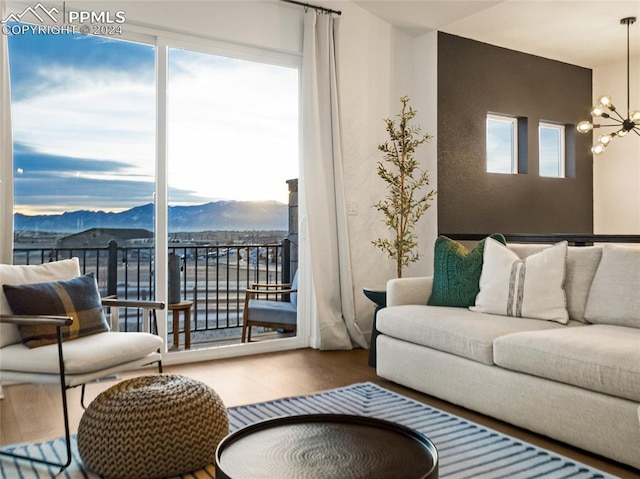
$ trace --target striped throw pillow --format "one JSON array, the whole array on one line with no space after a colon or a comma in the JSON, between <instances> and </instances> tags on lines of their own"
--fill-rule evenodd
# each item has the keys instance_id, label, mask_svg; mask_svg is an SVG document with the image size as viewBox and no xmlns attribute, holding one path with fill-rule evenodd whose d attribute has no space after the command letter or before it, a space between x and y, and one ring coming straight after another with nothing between
<instances>
[{"instance_id":1,"label":"striped throw pillow","mask_svg":"<svg viewBox=\"0 0 640 479\"><path fill-rule=\"evenodd\" d=\"M487 238L485 246L483 267L480 279L480 291L476 299L476 305L470 310L492 314L555 321L565 325L569 320L564 287L567 251L567 242L563 241L543 250L524 259L520 259L513 251L492 238Z\"/></svg>"}]
</instances>

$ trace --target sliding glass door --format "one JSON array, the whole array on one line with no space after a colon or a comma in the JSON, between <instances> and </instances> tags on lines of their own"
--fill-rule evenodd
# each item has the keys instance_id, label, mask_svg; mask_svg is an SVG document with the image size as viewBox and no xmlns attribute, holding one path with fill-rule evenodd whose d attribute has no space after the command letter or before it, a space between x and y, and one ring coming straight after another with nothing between
<instances>
[{"instance_id":1,"label":"sliding glass door","mask_svg":"<svg viewBox=\"0 0 640 479\"><path fill-rule=\"evenodd\" d=\"M289 282L297 269L297 210L299 83L299 58L278 53L185 38L147 32L106 38L77 34L12 35L9 39L14 147L14 262L27 264L80 255L84 271L95 273L102 293L131 298L168 300L170 318L158 328L172 351L186 349L185 332L190 328L191 350L240 343L245 290L253 283ZM171 317L176 302L191 303L190 325L185 324L184 308L176 326ZM253 333L254 341L291 337L279 330L261 330ZM123 331L139 328L141 317L124 315Z\"/></svg>"},{"instance_id":2,"label":"sliding glass door","mask_svg":"<svg viewBox=\"0 0 640 479\"><path fill-rule=\"evenodd\" d=\"M192 347L199 348L240 342L245 291L254 283L279 283L291 281L296 265L291 249L298 246L290 240L298 226L290 222L290 185L287 180L298 181L298 68L291 64L280 65L185 48L170 47L168 51L167 114L168 187L169 213L168 218L169 250L180 262L180 300L193 302ZM286 337L291 335L265 330L262 338ZM180 340L173 343L182 350ZM261 338L259 331L252 337Z\"/></svg>"}]
</instances>

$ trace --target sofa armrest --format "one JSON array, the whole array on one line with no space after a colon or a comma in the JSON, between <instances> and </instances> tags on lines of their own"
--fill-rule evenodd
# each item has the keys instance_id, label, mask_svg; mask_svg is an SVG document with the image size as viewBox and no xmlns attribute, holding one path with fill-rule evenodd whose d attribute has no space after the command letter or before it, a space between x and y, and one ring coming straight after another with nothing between
<instances>
[{"instance_id":1,"label":"sofa armrest","mask_svg":"<svg viewBox=\"0 0 640 479\"><path fill-rule=\"evenodd\" d=\"M433 277L415 277L413 278L400 278L392 279L387 282L386 293L386 306L392 306L411 304L417 304L426 305L432 291L433 281Z\"/></svg>"}]
</instances>

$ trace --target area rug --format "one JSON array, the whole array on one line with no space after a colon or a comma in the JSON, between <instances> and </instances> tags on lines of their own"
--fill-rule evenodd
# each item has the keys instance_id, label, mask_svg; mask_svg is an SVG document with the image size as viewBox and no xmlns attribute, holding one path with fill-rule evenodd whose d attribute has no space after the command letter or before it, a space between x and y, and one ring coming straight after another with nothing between
<instances>
[{"instance_id":1,"label":"area rug","mask_svg":"<svg viewBox=\"0 0 640 479\"><path fill-rule=\"evenodd\" d=\"M372 383L366 382L305 396L295 397L230 408L230 430L234 431L253 423L270 418L300 414L334 413L358 415L383 419L399 423L419 431L429 437L436 446L440 459L440 478L451 479L485 478L490 479L506 478L513 479L610 479L615 477L549 451L518 440L390 391ZM18 478L39 478L100 479L97 475L85 470L78 453L74 435L72 448L74 459L70 467L60 474L56 469L23 461L15 461L5 456L0 457L0 477L9 479ZM56 458L65 456L64 442L61 438L43 443L13 446L16 452L33 454L49 458ZM207 469L181 476L185 479L210 479L215 477L213 465Z\"/></svg>"}]
</instances>

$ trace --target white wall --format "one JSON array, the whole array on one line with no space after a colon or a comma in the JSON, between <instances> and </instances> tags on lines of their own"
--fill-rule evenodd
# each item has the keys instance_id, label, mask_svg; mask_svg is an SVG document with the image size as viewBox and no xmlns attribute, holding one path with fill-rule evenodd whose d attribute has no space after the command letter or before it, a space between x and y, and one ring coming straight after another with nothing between
<instances>
[{"instance_id":1,"label":"white wall","mask_svg":"<svg viewBox=\"0 0 640 479\"><path fill-rule=\"evenodd\" d=\"M390 101L391 117L399 113L401 105L399 99L406 94L411 100L410 105L418 112L413 123L420 126L422 133L431 135L432 139L417 150L415 157L420 163L421 168L428 171L431 183L423 191L437 190L437 32L431 32L414 38L396 29L393 36L394 60L392 71L392 93ZM405 277L431 275L433 271L433 246L437 233L437 195L429 209L417 225L416 231L421 259L402 272ZM391 274L395 276L395 268Z\"/></svg>"},{"instance_id":2,"label":"white wall","mask_svg":"<svg viewBox=\"0 0 640 479\"><path fill-rule=\"evenodd\" d=\"M593 172L594 176L594 234L640 234L640 136L630 133L626 137L614 139L603 154L594 156ZM599 95L611 94L617 109L626 117L626 61L600 67L593 70L593 85L594 105ZM632 111L640 109L640 58L631 58L630 107ZM600 134L600 130L594 130L594 139Z\"/></svg>"},{"instance_id":3,"label":"white wall","mask_svg":"<svg viewBox=\"0 0 640 479\"><path fill-rule=\"evenodd\" d=\"M419 112L417 117L424 133L430 134L433 138L420 152L421 167L429 172L430 182L428 189L433 189L437 192L438 187L437 180L437 38L437 31L424 34L414 40L413 64L414 68L412 91L412 98L415 98L415 109ZM437 213L438 201L437 195L426 214L418 225L419 244L423 258L414 268L409 269L408 276L433 275L433 248L438 232L438 217Z\"/></svg>"},{"instance_id":4,"label":"white wall","mask_svg":"<svg viewBox=\"0 0 640 479\"><path fill-rule=\"evenodd\" d=\"M222 0L211 1L193 0L156 0L152 1L130 0L81 0L65 2L67 10L122 11L126 14L125 30L127 25L145 26L173 32L199 36L233 42L243 45L252 45L289 53L300 53L302 49L302 17L304 10L299 7L281 2Z\"/></svg>"}]
</instances>

